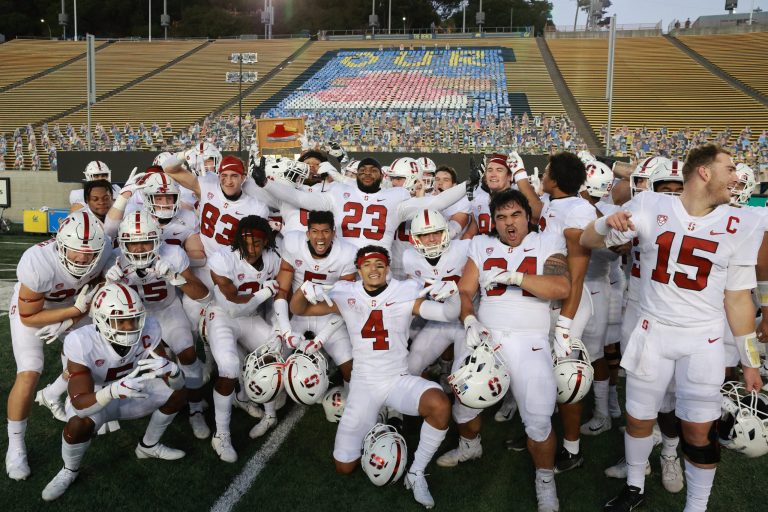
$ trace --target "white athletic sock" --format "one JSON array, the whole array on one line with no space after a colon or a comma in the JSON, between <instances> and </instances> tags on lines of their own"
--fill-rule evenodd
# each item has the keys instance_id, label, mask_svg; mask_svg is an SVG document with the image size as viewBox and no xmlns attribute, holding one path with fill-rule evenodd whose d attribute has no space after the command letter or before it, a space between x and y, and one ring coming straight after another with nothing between
<instances>
[{"instance_id":1,"label":"white athletic sock","mask_svg":"<svg viewBox=\"0 0 768 512\"><path fill-rule=\"evenodd\" d=\"M440 446L449 429L439 430L432 426L425 420L421 426L419 443L415 453L413 462L408 471L414 473L424 472L428 464Z\"/></svg>"},{"instance_id":2,"label":"white athletic sock","mask_svg":"<svg viewBox=\"0 0 768 512\"><path fill-rule=\"evenodd\" d=\"M475 447L476 446L480 444L481 440L480 434L473 439L469 439L462 436L459 437L459 445L463 445L467 448Z\"/></svg>"},{"instance_id":3,"label":"white athletic sock","mask_svg":"<svg viewBox=\"0 0 768 512\"><path fill-rule=\"evenodd\" d=\"M608 396L609 380L605 380L601 381L593 381L593 389L595 404L595 412L593 412L593 416L598 415L602 417L608 417L609 413L608 406Z\"/></svg>"},{"instance_id":4,"label":"white athletic sock","mask_svg":"<svg viewBox=\"0 0 768 512\"><path fill-rule=\"evenodd\" d=\"M8 420L8 428L9 448L17 446L23 446L27 427L27 419L17 421L13 420Z\"/></svg>"},{"instance_id":5,"label":"white athletic sock","mask_svg":"<svg viewBox=\"0 0 768 512\"><path fill-rule=\"evenodd\" d=\"M580 438L575 441L571 441L563 438L563 445L566 450L570 453L574 455L579 454L580 444Z\"/></svg>"},{"instance_id":6,"label":"white athletic sock","mask_svg":"<svg viewBox=\"0 0 768 512\"><path fill-rule=\"evenodd\" d=\"M234 397L234 393L227 395L223 395L214 390L213 396L216 430L217 433L230 433L230 423L232 403Z\"/></svg>"},{"instance_id":7,"label":"white athletic sock","mask_svg":"<svg viewBox=\"0 0 768 512\"><path fill-rule=\"evenodd\" d=\"M263 404L265 415L265 416L269 416L276 417L276 400L272 400L274 401L267 402Z\"/></svg>"},{"instance_id":8,"label":"white athletic sock","mask_svg":"<svg viewBox=\"0 0 768 512\"><path fill-rule=\"evenodd\" d=\"M708 500L715 476L716 472L716 468L706 469L698 467L686 460L685 461L685 474L687 490L686 503L684 512L706 512Z\"/></svg>"},{"instance_id":9,"label":"white athletic sock","mask_svg":"<svg viewBox=\"0 0 768 512\"><path fill-rule=\"evenodd\" d=\"M537 468L535 471L535 476L536 480L544 481L548 481L554 478L554 469L545 469Z\"/></svg>"},{"instance_id":10,"label":"white athletic sock","mask_svg":"<svg viewBox=\"0 0 768 512\"><path fill-rule=\"evenodd\" d=\"M677 456L677 449L679 442L679 437L668 437L662 433L662 448L661 455L670 457L673 456Z\"/></svg>"},{"instance_id":11,"label":"white athletic sock","mask_svg":"<svg viewBox=\"0 0 768 512\"><path fill-rule=\"evenodd\" d=\"M168 414L162 413L158 408L152 415L141 443L146 447L151 447L158 443L161 437L176 415L176 413Z\"/></svg>"},{"instance_id":12,"label":"white athletic sock","mask_svg":"<svg viewBox=\"0 0 768 512\"><path fill-rule=\"evenodd\" d=\"M197 413L198 412L202 413L204 408L203 406L203 402L201 399L200 401L194 402L188 402L190 415L193 413Z\"/></svg>"},{"instance_id":13,"label":"white athletic sock","mask_svg":"<svg viewBox=\"0 0 768 512\"><path fill-rule=\"evenodd\" d=\"M61 373L55 380L55 381L43 389L43 394L48 402L52 402L59 401L62 395L67 392L68 382L64 379Z\"/></svg>"},{"instance_id":14,"label":"white athletic sock","mask_svg":"<svg viewBox=\"0 0 768 512\"><path fill-rule=\"evenodd\" d=\"M618 390L616 385L609 385L608 396L609 403L611 409L620 410L620 406L618 396Z\"/></svg>"},{"instance_id":15,"label":"white athletic sock","mask_svg":"<svg viewBox=\"0 0 768 512\"><path fill-rule=\"evenodd\" d=\"M348 394L350 390L350 383L347 381L343 381L343 387L344 391Z\"/></svg>"},{"instance_id":16,"label":"white athletic sock","mask_svg":"<svg viewBox=\"0 0 768 512\"><path fill-rule=\"evenodd\" d=\"M62 435L62 458L64 463L64 467L71 471L75 472L79 470L81 463L83 457L91 442L90 440L82 443L70 444L65 441Z\"/></svg>"},{"instance_id":17,"label":"white athletic sock","mask_svg":"<svg viewBox=\"0 0 768 512\"><path fill-rule=\"evenodd\" d=\"M653 436L641 438L636 438L631 436L625 432L624 441L625 439L625 457L627 464L627 485L640 488L641 492L644 492L645 470L648 458L653 448Z\"/></svg>"}]
</instances>

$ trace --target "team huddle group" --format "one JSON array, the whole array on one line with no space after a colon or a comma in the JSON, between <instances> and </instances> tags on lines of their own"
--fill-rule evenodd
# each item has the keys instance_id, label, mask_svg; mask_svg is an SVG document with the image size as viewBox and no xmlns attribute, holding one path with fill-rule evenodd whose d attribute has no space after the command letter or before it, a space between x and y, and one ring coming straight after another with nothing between
<instances>
[{"instance_id":1,"label":"team huddle group","mask_svg":"<svg viewBox=\"0 0 768 512\"><path fill-rule=\"evenodd\" d=\"M27 249L20 260L9 315L17 376L9 396L6 471L16 481L30 476L24 433L34 400L63 422L62 468L41 492L45 501L57 500L75 480L93 436L119 429L119 421L151 416L146 431L134 450L138 458L180 459L186 454L159 441L179 411L185 410L195 438L208 439L221 461L232 463L239 458L229 429L234 406L258 420L249 435L257 439L275 427L286 397L303 404L323 403L327 420L338 423L333 452L337 472L350 474L359 464L376 486L403 480L417 502L429 509L435 505L424 474L454 420L459 444L436 458L437 465L450 468L482 456L482 410L500 402L495 421L508 421L519 412L526 435L507 442L507 448L531 453L539 512L559 511L554 475L584 465L579 435L601 435L622 415L616 388L620 364L626 374L625 454L605 475L628 480L621 493L606 503L605 511L629 511L643 504L651 450L661 442L662 482L670 493L687 488L686 511L705 511L723 444L752 457L768 452L768 400L761 392L761 355L768 330L758 312L768 306L767 210L745 206L755 186L754 173L716 145L693 148L684 163L653 156L635 166L584 152L552 154L542 175L527 173L519 154L493 154L470 164L469 180L459 184L455 170L427 159L398 158L387 168L371 157L352 162L339 146L306 151L297 159L252 157L248 164L204 142L186 152L160 154L144 173L133 172L123 188L111 184L111 172L103 162L89 163L83 188L71 194L72 211L52 239ZM46 344L62 340L62 375L38 391ZM400 430L403 415L422 416L418 446L411 457ZM212 378L215 426L207 425L202 390ZM582 418L582 399L593 389L592 418ZM329 371L335 366L343 384L329 388ZM559 443L551 425L555 411L564 436ZM195 348L199 336L206 353L203 362Z\"/></svg>"}]
</instances>

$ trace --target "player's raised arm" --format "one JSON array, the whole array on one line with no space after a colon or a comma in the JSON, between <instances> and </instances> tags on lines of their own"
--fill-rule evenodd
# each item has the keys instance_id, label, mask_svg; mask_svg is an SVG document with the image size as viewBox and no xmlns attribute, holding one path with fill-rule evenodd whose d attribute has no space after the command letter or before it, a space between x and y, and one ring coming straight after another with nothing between
<instances>
[{"instance_id":1,"label":"player's raised arm","mask_svg":"<svg viewBox=\"0 0 768 512\"><path fill-rule=\"evenodd\" d=\"M397 210L398 217L401 222L412 219L421 211L428 209L439 211L446 209L454 204L466 195L467 186L466 181L445 191L435 196L414 197L406 200L399 204Z\"/></svg>"},{"instance_id":2,"label":"player's raised arm","mask_svg":"<svg viewBox=\"0 0 768 512\"><path fill-rule=\"evenodd\" d=\"M184 168L182 164L183 160L183 153L177 153L174 158L170 158L163 163L162 170L183 187L189 189L198 197L200 197L200 186L197 176Z\"/></svg>"},{"instance_id":3,"label":"player's raised arm","mask_svg":"<svg viewBox=\"0 0 768 512\"><path fill-rule=\"evenodd\" d=\"M264 187L264 190L278 200L299 208L312 211L325 211L333 209L333 204L331 196L327 194L322 194L312 193L297 189L293 186L277 182L273 180L269 180Z\"/></svg>"}]
</instances>

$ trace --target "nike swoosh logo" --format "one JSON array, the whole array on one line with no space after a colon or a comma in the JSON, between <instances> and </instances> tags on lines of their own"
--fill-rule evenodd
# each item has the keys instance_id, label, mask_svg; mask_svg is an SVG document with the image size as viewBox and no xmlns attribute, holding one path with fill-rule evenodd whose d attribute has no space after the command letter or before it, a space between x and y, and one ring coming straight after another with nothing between
<instances>
[{"instance_id":1,"label":"nike swoosh logo","mask_svg":"<svg viewBox=\"0 0 768 512\"><path fill-rule=\"evenodd\" d=\"M710 339L708 339L708 342L711 344L715 342L721 338L719 336L718 338Z\"/></svg>"},{"instance_id":2,"label":"nike swoosh logo","mask_svg":"<svg viewBox=\"0 0 768 512\"><path fill-rule=\"evenodd\" d=\"M238 215L244 215L244 214L238 211L235 211L235 214Z\"/></svg>"},{"instance_id":3,"label":"nike swoosh logo","mask_svg":"<svg viewBox=\"0 0 768 512\"><path fill-rule=\"evenodd\" d=\"M590 292L591 295L595 295L596 294L600 292Z\"/></svg>"},{"instance_id":4,"label":"nike swoosh logo","mask_svg":"<svg viewBox=\"0 0 768 512\"><path fill-rule=\"evenodd\" d=\"M589 426L589 430L593 432L595 432L599 430L601 430L602 426L596 428L590 427Z\"/></svg>"},{"instance_id":5,"label":"nike swoosh logo","mask_svg":"<svg viewBox=\"0 0 768 512\"><path fill-rule=\"evenodd\" d=\"M711 236L721 235L726 234L723 232L716 232L713 230L711 230L710 233Z\"/></svg>"},{"instance_id":6,"label":"nike swoosh logo","mask_svg":"<svg viewBox=\"0 0 768 512\"><path fill-rule=\"evenodd\" d=\"M551 214L548 214L548 218L554 218L555 216Z\"/></svg>"},{"instance_id":7,"label":"nike swoosh logo","mask_svg":"<svg viewBox=\"0 0 768 512\"><path fill-rule=\"evenodd\" d=\"M377 202L381 202L386 201L386 198L382 199L377 199Z\"/></svg>"},{"instance_id":8,"label":"nike swoosh logo","mask_svg":"<svg viewBox=\"0 0 768 512\"><path fill-rule=\"evenodd\" d=\"M534 249L535 248L528 248L523 250L524 252L528 252Z\"/></svg>"},{"instance_id":9,"label":"nike swoosh logo","mask_svg":"<svg viewBox=\"0 0 768 512\"><path fill-rule=\"evenodd\" d=\"M613 285L617 283L619 281L612 281L611 280L610 285Z\"/></svg>"},{"instance_id":10,"label":"nike swoosh logo","mask_svg":"<svg viewBox=\"0 0 768 512\"><path fill-rule=\"evenodd\" d=\"M530 350L535 351L539 351L543 349L543 347L538 347L540 348L533 348Z\"/></svg>"},{"instance_id":11,"label":"nike swoosh logo","mask_svg":"<svg viewBox=\"0 0 768 512\"><path fill-rule=\"evenodd\" d=\"M172 235L173 236L179 235L183 233L179 232L173 232Z\"/></svg>"},{"instance_id":12,"label":"nike swoosh logo","mask_svg":"<svg viewBox=\"0 0 768 512\"><path fill-rule=\"evenodd\" d=\"M454 268L447 270L446 274L447 273L450 273L454 271L456 269Z\"/></svg>"},{"instance_id":13,"label":"nike swoosh logo","mask_svg":"<svg viewBox=\"0 0 768 512\"><path fill-rule=\"evenodd\" d=\"M385 307L388 307L394 304L395 304L394 300L393 302L385 303Z\"/></svg>"}]
</instances>

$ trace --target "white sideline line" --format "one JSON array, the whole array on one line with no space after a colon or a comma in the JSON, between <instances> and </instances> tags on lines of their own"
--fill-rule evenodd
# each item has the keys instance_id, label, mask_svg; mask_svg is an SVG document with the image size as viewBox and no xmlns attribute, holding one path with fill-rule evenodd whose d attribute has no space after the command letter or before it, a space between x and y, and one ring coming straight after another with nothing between
<instances>
[{"instance_id":1,"label":"white sideline line","mask_svg":"<svg viewBox=\"0 0 768 512\"><path fill-rule=\"evenodd\" d=\"M230 512L248 490L270 459L274 455L298 422L303 416L307 410L306 406L295 405L286 418L280 421L274 431L270 434L261 447L246 464L241 472L232 482L228 488L218 499L211 508L211 512Z\"/></svg>"},{"instance_id":2,"label":"white sideline line","mask_svg":"<svg viewBox=\"0 0 768 512\"><path fill-rule=\"evenodd\" d=\"M0 240L0 245L4 244L15 245L22 245L31 246L35 244L34 242L16 242L6 241Z\"/></svg>"}]
</instances>

